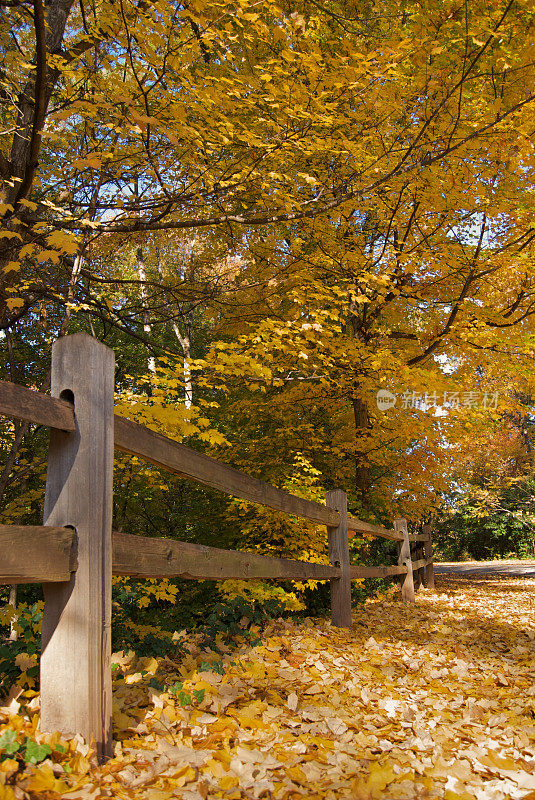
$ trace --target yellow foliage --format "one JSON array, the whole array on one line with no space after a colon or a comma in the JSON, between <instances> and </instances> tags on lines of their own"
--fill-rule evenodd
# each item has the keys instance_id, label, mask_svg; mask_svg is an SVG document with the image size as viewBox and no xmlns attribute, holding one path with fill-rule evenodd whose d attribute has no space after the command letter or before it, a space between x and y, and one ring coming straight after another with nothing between
<instances>
[{"instance_id":1,"label":"yellow foliage","mask_svg":"<svg viewBox=\"0 0 535 800\"><path fill-rule=\"evenodd\" d=\"M294 592L289 592L278 586L259 581L254 581L226 580L220 584L219 589L224 598L230 599L239 596L244 598L249 601L257 602L261 605L263 601L275 599L281 601L285 609L293 611L303 610L305 607Z\"/></svg>"}]
</instances>

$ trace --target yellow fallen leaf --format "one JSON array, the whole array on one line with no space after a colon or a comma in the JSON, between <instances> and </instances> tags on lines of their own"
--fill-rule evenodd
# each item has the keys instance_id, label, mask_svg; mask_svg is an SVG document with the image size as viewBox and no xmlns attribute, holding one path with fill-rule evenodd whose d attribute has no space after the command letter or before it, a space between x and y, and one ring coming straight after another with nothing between
<instances>
[{"instance_id":1,"label":"yellow fallen leaf","mask_svg":"<svg viewBox=\"0 0 535 800\"><path fill-rule=\"evenodd\" d=\"M299 766L288 768L287 773L291 779L295 782L299 784L305 785L307 783L307 779L305 774Z\"/></svg>"},{"instance_id":2,"label":"yellow fallen leaf","mask_svg":"<svg viewBox=\"0 0 535 800\"><path fill-rule=\"evenodd\" d=\"M7 758L0 762L0 772L4 773L3 780L7 777L9 777L17 771L19 767L19 764L17 760L9 758Z\"/></svg>"},{"instance_id":3,"label":"yellow fallen leaf","mask_svg":"<svg viewBox=\"0 0 535 800\"><path fill-rule=\"evenodd\" d=\"M60 780L55 777L52 769L48 764L44 764L35 771L34 774L22 782L23 789L28 792L55 792L60 794L65 794L69 791L69 787L65 782Z\"/></svg>"},{"instance_id":4,"label":"yellow fallen leaf","mask_svg":"<svg viewBox=\"0 0 535 800\"><path fill-rule=\"evenodd\" d=\"M227 791L237 786L239 782L238 776L227 774L221 778L219 782L219 786L223 791Z\"/></svg>"},{"instance_id":5,"label":"yellow fallen leaf","mask_svg":"<svg viewBox=\"0 0 535 800\"><path fill-rule=\"evenodd\" d=\"M353 783L352 788L355 796L355 800L368 800L368 798L380 798L385 788L396 779L396 775L390 765L382 766L376 763L371 763L369 770L369 777L362 779L357 777Z\"/></svg>"},{"instance_id":6,"label":"yellow fallen leaf","mask_svg":"<svg viewBox=\"0 0 535 800\"><path fill-rule=\"evenodd\" d=\"M173 793L171 791L154 788L149 788L144 791L144 800L169 800L173 797Z\"/></svg>"},{"instance_id":7,"label":"yellow fallen leaf","mask_svg":"<svg viewBox=\"0 0 535 800\"><path fill-rule=\"evenodd\" d=\"M175 788L179 788L192 781L196 779L196 773L194 769L188 765L177 772L173 776L169 781L170 785Z\"/></svg>"},{"instance_id":8,"label":"yellow fallen leaf","mask_svg":"<svg viewBox=\"0 0 535 800\"><path fill-rule=\"evenodd\" d=\"M124 730L129 728L135 724L135 720L131 717L126 714L119 709L113 709L113 721L114 725L117 730Z\"/></svg>"},{"instance_id":9,"label":"yellow fallen leaf","mask_svg":"<svg viewBox=\"0 0 535 800\"><path fill-rule=\"evenodd\" d=\"M293 692L288 695L287 702L286 704L289 710L294 711L297 709L298 699L298 695L294 692Z\"/></svg>"},{"instance_id":10,"label":"yellow fallen leaf","mask_svg":"<svg viewBox=\"0 0 535 800\"><path fill-rule=\"evenodd\" d=\"M215 778L219 779L226 775L228 768L229 767L225 768L221 762L214 759L207 760L205 767L201 770L205 774L211 774Z\"/></svg>"},{"instance_id":11,"label":"yellow fallen leaf","mask_svg":"<svg viewBox=\"0 0 535 800\"><path fill-rule=\"evenodd\" d=\"M503 758L497 755L495 752L491 751L487 755L480 758L479 761L485 766L499 772L505 770L513 770L517 769L517 765L515 761L509 758Z\"/></svg>"}]
</instances>

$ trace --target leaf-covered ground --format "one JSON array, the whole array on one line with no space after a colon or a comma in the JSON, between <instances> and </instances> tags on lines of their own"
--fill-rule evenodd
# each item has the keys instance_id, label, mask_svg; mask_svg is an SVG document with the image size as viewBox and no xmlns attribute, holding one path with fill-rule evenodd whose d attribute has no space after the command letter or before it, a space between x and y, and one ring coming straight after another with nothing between
<instances>
[{"instance_id":1,"label":"leaf-covered ground","mask_svg":"<svg viewBox=\"0 0 535 800\"><path fill-rule=\"evenodd\" d=\"M115 757L101 768L94 765L91 752L77 742L38 734L38 697L24 699L17 715L17 701L2 710L1 741L14 751L0 762L0 798L129 798L203 800L210 798L355 798L430 798L496 800L503 798L535 798L535 579L470 579L438 577L436 592L420 591L415 607L404 606L394 595L370 602L355 613L353 630L337 630L324 620L298 624L276 621L262 634L262 645L241 644L223 655L201 649L192 640L187 660L115 658L114 687ZM20 757L29 745L30 757Z\"/></svg>"}]
</instances>

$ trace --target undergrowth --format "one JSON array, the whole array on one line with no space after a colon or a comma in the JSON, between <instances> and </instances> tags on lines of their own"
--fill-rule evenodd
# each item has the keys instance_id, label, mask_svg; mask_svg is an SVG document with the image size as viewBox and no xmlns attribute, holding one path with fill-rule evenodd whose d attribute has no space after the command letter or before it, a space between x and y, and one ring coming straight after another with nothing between
<instances>
[{"instance_id":1,"label":"undergrowth","mask_svg":"<svg viewBox=\"0 0 535 800\"><path fill-rule=\"evenodd\" d=\"M134 581L121 578L114 580L112 610L112 652L133 652L140 657L169 657L179 661L187 652L188 633L200 634L201 647L216 654L226 652L235 641L247 641L253 646L260 643L261 630L270 619L292 617L296 622L309 616L320 617L330 612L330 588L328 582L318 583L314 589L303 589L303 610L291 612L279 596L257 600L241 596L223 597L215 584L210 582L162 581ZM38 690L39 676L40 634L43 605L41 586L19 586L19 603L16 609L6 604L0 612L0 623L3 628L0 644L0 694L7 694L13 685ZM384 582L377 580L352 582L352 605L363 603L367 597L384 588ZM16 640L9 640L9 626L13 621L17 635Z\"/></svg>"}]
</instances>

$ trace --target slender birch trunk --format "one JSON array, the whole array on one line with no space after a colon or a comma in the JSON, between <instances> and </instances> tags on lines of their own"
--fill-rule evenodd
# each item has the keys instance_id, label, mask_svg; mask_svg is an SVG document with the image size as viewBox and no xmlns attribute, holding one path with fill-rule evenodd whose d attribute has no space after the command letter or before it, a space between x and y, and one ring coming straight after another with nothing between
<instances>
[{"instance_id":1,"label":"slender birch trunk","mask_svg":"<svg viewBox=\"0 0 535 800\"><path fill-rule=\"evenodd\" d=\"M184 396L184 402L187 409L191 408L193 400L193 393L191 371L189 360L190 360L190 355L191 341L189 332L183 336L176 322L172 321L172 326L175 334L181 346L183 353Z\"/></svg>"},{"instance_id":2,"label":"slender birch trunk","mask_svg":"<svg viewBox=\"0 0 535 800\"><path fill-rule=\"evenodd\" d=\"M142 246L138 245L136 252L136 262L138 277L140 284L140 289L141 301L143 312L143 329L149 338L152 332L152 327L148 302L148 296L146 284L146 268ZM149 355L147 361L147 366L148 370L152 375L156 375L156 367L154 355Z\"/></svg>"}]
</instances>

